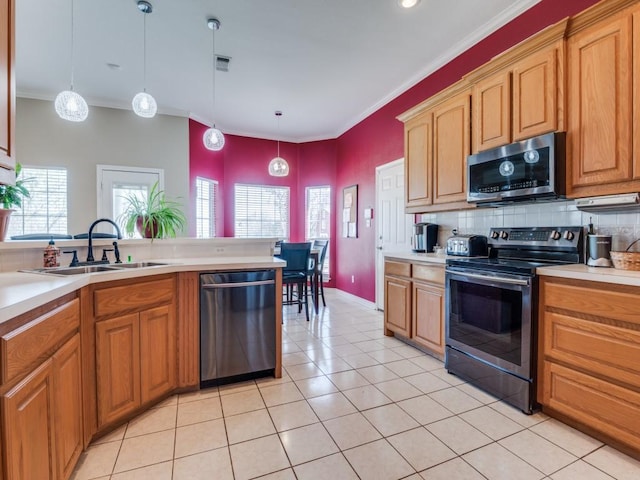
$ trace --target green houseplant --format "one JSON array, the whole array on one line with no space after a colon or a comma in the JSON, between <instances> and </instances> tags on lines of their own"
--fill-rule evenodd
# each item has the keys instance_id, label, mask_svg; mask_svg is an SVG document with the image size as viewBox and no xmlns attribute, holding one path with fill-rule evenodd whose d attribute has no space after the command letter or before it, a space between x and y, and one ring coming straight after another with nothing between
<instances>
[{"instance_id":1,"label":"green houseplant","mask_svg":"<svg viewBox=\"0 0 640 480\"><path fill-rule=\"evenodd\" d=\"M146 199L130 193L124 197L127 206L120 218L120 223L124 225L125 232L130 236L137 230L143 238L161 238L174 237L186 227L186 219L180 203L166 198L164 191L159 189L158 181L152 187Z\"/></svg>"},{"instance_id":2,"label":"green houseplant","mask_svg":"<svg viewBox=\"0 0 640 480\"><path fill-rule=\"evenodd\" d=\"M20 163L16 163L15 171L16 175L16 181L14 185L0 185L0 215L0 241L4 241L8 228L11 213L14 211L12 207L21 207L24 198L29 198L30 194L25 184L28 180L20 178L22 167Z\"/></svg>"}]
</instances>

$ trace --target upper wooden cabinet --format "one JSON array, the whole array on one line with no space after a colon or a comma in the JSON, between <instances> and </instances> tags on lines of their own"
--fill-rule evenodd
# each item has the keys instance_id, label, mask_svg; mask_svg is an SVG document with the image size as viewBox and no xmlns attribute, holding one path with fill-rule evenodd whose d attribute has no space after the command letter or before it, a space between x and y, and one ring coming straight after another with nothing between
<instances>
[{"instance_id":1,"label":"upper wooden cabinet","mask_svg":"<svg viewBox=\"0 0 640 480\"><path fill-rule=\"evenodd\" d=\"M14 36L14 27L15 5L14 0L0 0L0 119L0 175L0 183L15 183L14 169L15 161L13 149L15 144L15 109Z\"/></svg>"},{"instance_id":2,"label":"upper wooden cabinet","mask_svg":"<svg viewBox=\"0 0 640 480\"><path fill-rule=\"evenodd\" d=\"M405 122L405 171L406 213L449 210L470 207L466 202L466 158L470 153L470 92L466 85L456 84L397 118Z\"/></svg>"},{"instance_id":3,"label":"upper wooden cabinet","mask_svg":"<svg viewBox=\"0 0 640 480\"><path fill-rule=\"evenodd\" d=\"M640 65L632 60L640 55L640 9L637 5L591 24L571 35L568 40L568 144L570 156L567 191L569 196L576 197L638 191L640 187L640 163L634 147L639 147L637 137L640 132L640 117L634 106L638 101L638 87L640 83Z\"/></svg>"},{"instance_id":4,"label":"upper wooden cabinet","mask_svg":"<svg viewBox=\"0 0 640 480\"><path fill-rule=\"evenodd\" d=\"M478 152L553 131L563 130L564 92L564 38L567 24L566 20L547 29L504 53L470 74L467 78L472 83L473 113L473 153Z\"/></svg>"}]
</instances>

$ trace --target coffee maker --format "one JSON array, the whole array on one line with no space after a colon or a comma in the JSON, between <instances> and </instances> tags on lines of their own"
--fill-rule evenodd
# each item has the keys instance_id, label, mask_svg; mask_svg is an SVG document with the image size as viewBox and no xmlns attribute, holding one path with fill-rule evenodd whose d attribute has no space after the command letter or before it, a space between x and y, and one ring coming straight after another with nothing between
<instances>
[{"instance_id":1,"label":"coffee maker","mask_svg":"<svg viewBox=\"0 0 640 480\"><path fill-rule=\"evenodd\" d=\"M414 226L414 231L412 240L413 252L433 252L433 247L438 243L438 225L430 223L416 223Z\"/></svg>"}]
</instances>

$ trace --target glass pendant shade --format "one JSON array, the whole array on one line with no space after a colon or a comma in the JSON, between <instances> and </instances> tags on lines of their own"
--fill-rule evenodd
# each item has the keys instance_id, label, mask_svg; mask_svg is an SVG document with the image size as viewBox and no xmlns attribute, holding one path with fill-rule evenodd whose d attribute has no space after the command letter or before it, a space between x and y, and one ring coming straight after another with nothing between
<instances>
[{"instance_id":1,"label":"glass pendant shade","mask_svg":"<svg viewBox=\"0 0 640 480\"><path fill-rule=\"evenodd\" d=\"M75 92L70 90L59 92L54 103L55 110L62 119L75 122L83 122L88 116L88 105L82 96Z\"/></svg>"},{"instance_id":2,"label":"glass pendant shade","mask_svg":"<svg viewBox=\"0 0 640 480\"><path fill-rule=\"evenodd\" d=\"M132 106L134 113L141 117L146 118L150 118L154 117L157 111L157 104L154 98L149 94L145 92L141 92L134 96L132 102Z\"/></svg>"},{"instance_id":3,"label":"glass pendant shade","mask_svg":"<svg viewBox=\"0 0 640 480\"><path fill-rule=\"evenodd\" d=\"M206 130L203 136L203 141L204 145L208 150L217 151L221 150L224 146L225 142L225 138L222 132L214 127L213 127Z\"/></svg>"},{"instance_id":4,"label":"glass pendant shade","mask_svg":"<svg viewBox=\"0 0 640 480\"><path fill-rule=\"evenodd\" d=\"M270 175L277 177L283 177L289 175L289 166L285 159L278 156L272 159L269 164L268 169Z\"/></svg>"}]
</instances>

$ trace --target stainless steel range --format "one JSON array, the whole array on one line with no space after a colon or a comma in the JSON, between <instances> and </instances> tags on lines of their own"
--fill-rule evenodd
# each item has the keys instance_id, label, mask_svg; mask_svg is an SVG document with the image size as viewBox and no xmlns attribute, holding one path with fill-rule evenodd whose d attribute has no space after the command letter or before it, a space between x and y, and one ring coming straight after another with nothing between
<instances>
[{"instance_id":1,"label":"stainless steel range","mask_svg":"<svg viewBox=\"0 0 640 480\"><path fill-rule=\"evenodd\" d=\"M448 259L445 272L446 292L446 342L445 367L449 372L459 376L528 413L532 413L536 406L536 357L538 284L536 274L537 267L559 264L584 263L583 228L578 226L559 227L491 228L488 242L490 249L488 257L477 257Z\"/></svg>"}]
</instances>

